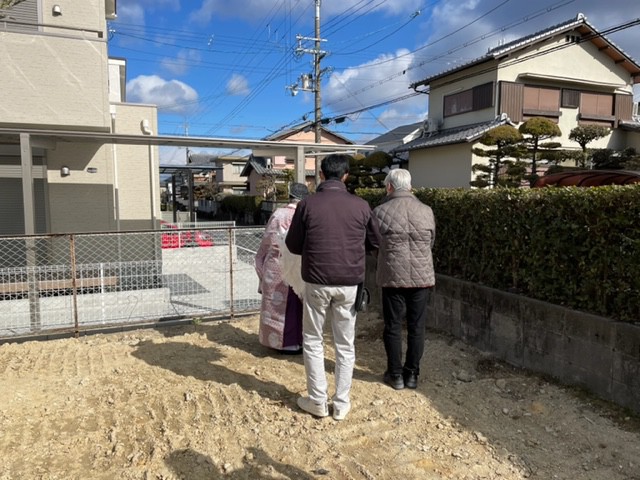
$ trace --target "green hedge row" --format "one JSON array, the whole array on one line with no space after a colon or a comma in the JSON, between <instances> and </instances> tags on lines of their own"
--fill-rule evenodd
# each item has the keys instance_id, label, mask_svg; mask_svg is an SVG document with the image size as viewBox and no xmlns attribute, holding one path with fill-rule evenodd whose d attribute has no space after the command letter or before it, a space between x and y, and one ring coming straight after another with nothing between
<instances>
[{"instance_id":1,"label":"green hedge row","mask_svg":"<svg viewBox=\"0 0 640 480\"><path fill-rule=\"evenodd\" d=\"M264 198L260 196L236 195L228 195L223 198L221 202L222 207L226 212L234 214L242 214L247 213L254 214L261 209L260 208Z\"/></svg>"},{"instance_id":2,"label":"green hedge row","mask_svg":"<svg viewBox=\"0 0 640 480\"><path fill-rule=\"evenodd\" d=\"M612 186L593 188L499 189L487 190L422 189L415 192L419 199L433 208L437 226L434 260L436 272L611 318L632 322L640 322L640 186ZM384 195L380 190L361 190L357 192L374 207Z\"/></svg>"}]
</instances>

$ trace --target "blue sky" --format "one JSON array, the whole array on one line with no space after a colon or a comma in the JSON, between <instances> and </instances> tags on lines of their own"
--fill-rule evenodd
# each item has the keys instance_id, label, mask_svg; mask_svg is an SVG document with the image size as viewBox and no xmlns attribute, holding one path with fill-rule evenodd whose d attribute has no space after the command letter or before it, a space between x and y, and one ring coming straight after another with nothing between
<instances>
[{"instance_id":1,"label":"blue sky","mask_svg":"<svg viewBox=\"0 0 640 480\"><path fill-rule=\"evenodd\" d=\"M300 91L295 97L287 87L299 81L299 75L313 72L311 54L296 55L297 35L314 38L315 0L118 0L118 19L110 23L109 55L127 59L127 101L159 105L159 134L260 139L282 129L314 118L314 94ZM603 31L640 17L640 2L636 0L397 0L321 0L320 17L322 48L328 53L322 60L322 115L325 119L346 116L345 122L326 124L328 128L358 143L363 143L397 126L423 120L427 114L428 95L411 95L411 83L482 55L489 48L573 18L583 12L591 24ZM612 34L608 37L636 61L640 61L640 26L635 26ZM184 157L168 150L161 153L163 163L179 163Z\"/></svg>"}]
</instances>

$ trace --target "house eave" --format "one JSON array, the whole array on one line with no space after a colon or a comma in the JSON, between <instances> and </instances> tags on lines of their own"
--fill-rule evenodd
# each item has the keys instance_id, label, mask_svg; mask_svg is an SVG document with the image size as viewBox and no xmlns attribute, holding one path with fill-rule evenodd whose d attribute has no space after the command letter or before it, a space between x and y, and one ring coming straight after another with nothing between
<instances>
[{"instance_id":1,"label":"house eave","mask_svg":"<svg viewBox=\"0 0 640 480\"><path fill-rule=\"evenodd\" d=\"M621 92L625 91L627 84L623 83L603 82L595 80L586 80L577 78L551 75L529 72L519 73L518 78L529 80L546 80L555 83L562 83L585 87L600 87Z\"/></svg>"},{"instance_id":2,"label":"house eave","mask_svg":"<svg viewBox=\"0 0 640 480\"><path fill-rule=\"evenodd\" d=\"M633 83L640 83L640 65L620 48L592 26L583 14L578 14L576 18L530 35L526 36L490 50L483 56L470 62L432 76L410 85L414 90L421 86L426 86L434 81L460 72L483 63L493 60L500 62L505 58L541 42L570 31L578 31L582 37L582 41L587 41L592 43L612 59L615 63L620 65L629 73ZM630 26L636 24L637 20L629 22Z\"/></svg>"},{"instance_id":3,"label":"house eave","mask_svg":"<svg viewBox=\"0 0 640 480\"><path fill-rule=\"evenodd\" d=\"M502 114L491 121L487 122L448 129L430 133L413 141L392 150L392 154L407 152L422 149L426 149L458 144L470 143L474 142L487 132L499 126L507 124L515 126L506 115Z\"/></svg>"}]
</instances>

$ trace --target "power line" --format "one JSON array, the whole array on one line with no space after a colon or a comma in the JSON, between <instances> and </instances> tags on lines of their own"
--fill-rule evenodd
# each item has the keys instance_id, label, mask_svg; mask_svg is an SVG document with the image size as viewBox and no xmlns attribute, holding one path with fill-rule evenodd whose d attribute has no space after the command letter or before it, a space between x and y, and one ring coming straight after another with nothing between
<instances>
[{"instance_id":1,"label":"power line","mask_svg":"<svg viewBox=\"0 0 640 480\"><path fill-rule=\"evenodd\" d=\"M379 39L377 41L359 49L350 52L340 53L340 55L353 55L367 50L389 38L401 30L414 20L419 14L420 16L420 11L416 11L410 17L410 18L397 28L390 33Z\"/></svg>"},{"instance_id":2,"label":"power line","mask_svg":"<svg viewBox=\"0 0 640 480\"><path fill-rule=\"evenodd\" d=\"M450 82L455 82L494 71L496 71L501 68L506 68L525 61L552 53L556 51L589 41L597 37L603 37L635 26L640 25L640 18L612 27L594 34L583 37L576 43L563 44L541 52L536 52L521 58L508 61L500 65L490 67L462 76L458 76ZM340 113L328 118L324 118L323 122L329 122L333 121L337 118L353 115L401 101L426 92L413 92L413 93L365 107L347 112Z\"/></svg>"},{"instance_id":3,"label":"power line","mask_svg":"<svg viewBox=\"0 0 640 480\"><path fill-rule=\"evenodd\" d=\"M438 59L443 58L455 52L505 31L516 26L532 20L544 14L573 2L574 0L568 0L556 4L523 17L517 22L501 27L487 34L484 34L451 49L444 53L433 56L425 60L408 66L401 71L352 92L353 96L379 86L392 80L405 75L409 71L414 70ZM422 50L439 42L450 34L447 35L416 49L409 53L397 56L391 59L372 63L358 67L361 69L375 67L413 54L418 51ZM462 27L456 30L458 32L479 20L475 19L466 24ZM343 101L340 97L327 105L331 105ZM486 16L484 13L480 18Z\"/></svg>"}]
</instances>

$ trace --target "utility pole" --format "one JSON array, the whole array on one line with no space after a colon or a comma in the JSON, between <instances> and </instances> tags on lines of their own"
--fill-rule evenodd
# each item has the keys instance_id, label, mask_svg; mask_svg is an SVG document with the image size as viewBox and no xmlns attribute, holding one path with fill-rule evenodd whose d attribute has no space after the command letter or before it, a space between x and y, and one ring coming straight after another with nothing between
<instances>
[{"instance_id":1,"label":"utility pole","mask_svg":"<svg viewBox=\"0 0 640 480\"><path fill-rule=\"evenodd\" d=\"M320 50L320 6L321 0L315 0L315 51L314 56L315 78L315 103L314 116L315 138L315 143L321 143L322 138L321 117L322 119L321 98L321 75L320 62L323 55ZM316 189L320 182L320 167L321 159L317 155L315 158L315 177Z\"/></svg>"},{"instance_id":2,"label":"utility pole","mask_svg":"<svg viewBox=\"0 0 640 480\"><path fill-rule=\"evenodd\" d=\"M298 46L295 51L296 56L299 57L304 53L313 55L313 61L314 73L304 74L300 76L299 81L286 87L291 91L292 96L296 96L299 90L313 92L315 97L314 120L315 143L321 143L322 139L322 128L321 121L322 117L321 98L321 80L322 74L331 69L321 69L321 60L327 53L321 50L321 42L326 41L320 37L320 10L321 0L315 0L315 32L313 38L297 35ZM315 175L316 187L320 182L320 168L321 158L316 156L315 163ZM302 42L313 42L313 49L305 48Z\"/></svg>"}]
</instances>

